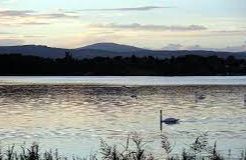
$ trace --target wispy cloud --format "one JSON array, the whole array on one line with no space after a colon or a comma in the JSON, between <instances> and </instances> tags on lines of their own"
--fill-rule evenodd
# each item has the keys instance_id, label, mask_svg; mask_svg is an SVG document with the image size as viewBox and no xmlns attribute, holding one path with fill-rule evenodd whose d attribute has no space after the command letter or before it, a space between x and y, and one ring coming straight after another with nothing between
<instances>
[{"instance_id":1,"label":"wispy cloud","mask_svg":"<svg viewBox=\"0 0 246 160\"><path fill-rule=\"evenodd\" d=\"M25 17L32 16L33 13L35 13L35 11L29 10L2 10L4 11L0 11L0 16L3 17Z\"/></svg>"},{"instance_id":2,"label":"wispy cloud","mask_svg":"<svg viewBox=\"0 0 246 160\"><path fill-rule=\"evenodd\" d=\"M159 9L169 8L173 8L174 7L162 6L143 6L139 7L134 7L118 8L108 8L92 9L85 9L79 11L147 11Z\"/></svg>"},{"instance_id":3,"label":"wispy cloud","mask_svg":"<svg viewBox=\"0 0 246 160\"><path fill-rule=\"evenodd\" d=\"M89 26L91 27L98 28L102 28L119 29L125 29L138 30L142 30L159 31L197 31L204 30L208 29L206 27L201 25L197 25L179 26L171 25L173 26L161 25L145 25L137 23L129 24L116 24L112 23L110 24L93 24Z\"/></svg>"},{"instance_id":4,"label":"wispy cloud","mask_svg":"<svg viewBox=\"0 0 246 160\"><path fill-rule=\"evenodd\" d=\"M0 3L5 3L9 4L17 2L19 0L1 0Z\"/></svg>"},{"instance_id":5,"label":"wispy cloud","mask_svg":"<svg viewBox=\"0 0 246 160\"><path fill-rule=\"evenodd\" d=\"M60 18L69 19L74 19L79 18L79 15L63 13L40 13L36 11L30 10L0 10L0 18L14 18L12 17L19 18L34 18L51 19L62 19Z\"/></svg>"},{"instance_id":6,"label":"wispy cloud","mask_svg":"<svg viewBox=\"0 0 246 160\"><path fill-rule=\"evenodd\" d=\"M0 35L9 35L14 33L8 32L0 32Z\"/></svg>"},{"instance_id":7,"label":"wispy cloud","mask_svg":"<svg viewBox=\"0 0 246 160\"><path fill-rule=\"evenodd\" d=\"M244 30L241 29L239 30L222 30L212 31L213 34L226 35L246 35L246 29L242 29Z\"/></svg>"},{"instance_id":8,"label":"wispy cloud","mask_svg":"<svg viewBox=\"0 0 246 160\"><path fill-rule=\"evenodd\" d=\"M232 52L245 52L246 50L246 43L245 41L242 45L234 46L228 46L224 48L211 48L203 47L200 45L182 46L184 45L178 44L169 44L161 49L164 50L204 50L215 51Z\"/></svg>"},{"instance_id":9,"label":"wispy cloud","mask_svg":"<svg viewBox=\"0 0 246 160\"><path fill-rule=\"evenodd\" d=\"M29 26L35 25L39 25L37 26L42 25L48 25L52 23L40 22L24 22L22 23L17 24L20 25L31 25Z\"/></svg>"},{"instance_id":10,"label":"wispy cloud","mask_svg":"<svg viewBox=\"0 0 246 160\"><path fill-rule=\"evenodd\" d=\"M77 15L71 15L63 13L52 13L50 14L39 14L35 16L38 17L46 19L63 19L61 18L70 19L76 19L80 17Z\"/></svg>"},{"instance_id":11,"label":"wispy cloud","mask_svg":"<svg viewBox=\"0 0 246 160\"><path fill-rule=\"evenodd\" d=\"M79 14L66 13L59 11L61 12L56 11L52 12L40 12L32 10L1 10L0 8L0 26L7 27L13 27L32 26L37 26L48 25L56 22L60 22L62 20L76 20L80 18Z\"/></svg>"},{"instance_id":12,"label":"wispy cloud","mask_svg":"<svg viewBox=\"0 0 246 160\"><path fill-rule=\"evenodd\" d=\"M23 45L25 41L21 39L0 39L0 46L10 46L19 45Z\"/></svg>"}]
</instances>

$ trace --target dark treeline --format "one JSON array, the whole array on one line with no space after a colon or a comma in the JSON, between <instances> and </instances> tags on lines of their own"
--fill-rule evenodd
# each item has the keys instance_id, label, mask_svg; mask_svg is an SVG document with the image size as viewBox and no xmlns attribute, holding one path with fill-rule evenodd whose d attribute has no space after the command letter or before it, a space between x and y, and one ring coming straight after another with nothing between
<instances>
[{"instance_id":1,"label":"dark treeline","mask_svg":"<svg viewBox=\"0 0 246 160\"><path fill-rule=\"evenodd\" d=\"M0 55L0 75L99 75L97 76L105 75L118 76L116 75L126 76L124 75L133 76L189 76L196 75L194 76L217 75L246 75L246 60L242 60L236 59L231 56L226 59L215 57L217 56L204 57L192 55L189 55L181 57L174 57L167 59L158 59L150 56L146 57L139 58L135 56L125 58L121 57L108 58L98 57L90 59L86 59L80 60L74 59L68 52L65 57L61 59L50 59L32 56L25 56L18 54Z\"/></svg>"}]
</instances>

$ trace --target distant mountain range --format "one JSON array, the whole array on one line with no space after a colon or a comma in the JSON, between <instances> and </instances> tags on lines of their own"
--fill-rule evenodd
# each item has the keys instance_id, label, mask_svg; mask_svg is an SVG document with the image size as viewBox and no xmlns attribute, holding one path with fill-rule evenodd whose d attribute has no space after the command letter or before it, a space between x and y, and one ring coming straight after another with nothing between
<instances>
[{"instance_id":1,"label":"distant mountain range","mask_svg":"<svg viewBox=\"0 0 246 160\"><path fill-rule=\"evenodd\" d=\"M127 57L134 55L138 57L151 56L156 57L161 59L165 58L169 58L173 56L175 57L189 55L197 55L206 57L209 56L217 56L222 58L226 58L229 56L234 56L235 58L246 59L246 52L220 52L200 50L195 51L181 50L174 51L160 50L151 50L139 48L131 46L112 43L98 43L95 44L75 49L53 48L45 46L35 45L12 46L0 46L0 54L15 54L30 55L42 57L47 58L63 58L66 51L70 51L74 58L78 58L78 59L98 57L98 56L105 57L114 57L118 56Z\"/></svg>"}]
</instances>

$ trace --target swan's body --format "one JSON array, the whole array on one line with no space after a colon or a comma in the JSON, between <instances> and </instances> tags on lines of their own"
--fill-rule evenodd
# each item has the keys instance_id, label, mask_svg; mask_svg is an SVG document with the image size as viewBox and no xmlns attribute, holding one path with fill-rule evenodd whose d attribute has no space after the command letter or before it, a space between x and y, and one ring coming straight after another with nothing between
<instances>
[{"instance_id":1,"label":"swan's body","mask_svg":"<svg viewBox=\"0 0 246 160\"><path fill-rule=\"evenodd\" d=\"M195 93L196 100L197 99L202 100L206 98L206 95L202 94Z\"/></svg>"},{"instance_id":2,"label":"swan's body","mask_svg":"<svg viewBox=\"0 0 246 160\"><path fill-rule=\"evenodd\" d=\"M162 124L164 123L168 125L177 124L179 123L179 119L170 117L170 118L163 119L162 112L162 110L160 110L160 130L162 130Z\"/></svg>"},{"instance_id":3,"label":"swan's body","mask_svg":"<svg viewBox=\"0 0 246 160\"><path fill-rule=\"evenodd\" d=\"M197 98L201 100L205 99L207 97L204 95L199 95Z\"/></svg>"},{"instance_id":4,"label":"swan's body","mask_svg":"<svg viewBox=\"0 0 246 160\"><path fill-rule=\"evenodd\" d=\"M179 123L179 119L173 118L167 118L161 121L164 123L167 124L175 124Z\"/></svg>"}]
</instances>

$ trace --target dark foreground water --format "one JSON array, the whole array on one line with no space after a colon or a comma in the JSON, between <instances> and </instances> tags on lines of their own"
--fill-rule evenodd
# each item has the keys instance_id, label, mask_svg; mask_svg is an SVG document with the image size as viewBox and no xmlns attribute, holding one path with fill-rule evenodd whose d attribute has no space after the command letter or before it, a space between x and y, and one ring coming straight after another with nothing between
<instances>
[{"instance_id":1,"label":"dark foreground water","mask_svg":"<svg viewBox=\"0 0 246 160\"><path fill-rule=\"evenodd\" d=\"M171 77L167 78L161 77L63 77L0 77L0 144L5 147L11 144L22 145L24 142L28 144L33 142L37 142L41 145L42 149L57 148L63 153L69 155L73 154L84 156L94 152L99 148L100 140L102 138L112 143L124 143L128 135L136 131L145 139L149 141L147 147L151 151L156 153L160 152L160 147L159 110L162 109L165 117L175 117L181 119L181 123L177 125L167 126L164 125L164 131L170 138L176 149L174 151L180 151L194 140L195 137L204 132L208 132L208 136L212 143L216 139L220 150L227 152L228 149L232 149L232 153L246 148L246 106L245 102L246 88L246 77ZM213 83L209 85L206 83Z\"/></svg>"}]
</instances>

